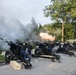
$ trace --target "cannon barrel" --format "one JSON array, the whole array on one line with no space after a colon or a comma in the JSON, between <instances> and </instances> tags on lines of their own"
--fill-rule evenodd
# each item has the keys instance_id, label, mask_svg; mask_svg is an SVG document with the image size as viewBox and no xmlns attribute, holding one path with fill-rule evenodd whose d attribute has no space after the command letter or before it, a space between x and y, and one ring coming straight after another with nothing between
<instances>
[{"instance_id":1,"label":"cannon barrel","mask_svg":"<svg viewBox=\"0 0 76 75\"><path fill-rule=\"evenodd\" d=\"M2 38L0 38L0 40L2 40L7 43L9 44L10 42Z\"/></svg>"},{"instance_id":2,"label":"cannon barrel","mask_svg":"<svg viewBox=\"0 0 76 75\"><path fill-rule=\"evenodd\" d=\"M6 39L0 38L2 40L5 42L10 46L15 45L16 47L16 44L14 42L5 40Z\"/></svg>"}]
</instances>

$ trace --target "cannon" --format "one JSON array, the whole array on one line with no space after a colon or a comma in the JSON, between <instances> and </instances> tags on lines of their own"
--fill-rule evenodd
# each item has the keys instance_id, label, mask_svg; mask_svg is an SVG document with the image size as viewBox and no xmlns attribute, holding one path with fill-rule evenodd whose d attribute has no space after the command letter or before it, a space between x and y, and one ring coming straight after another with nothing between
<instances>
[{"instance_id":1,"label":"cannon","mask_svg":"<svg viewBox=\"0 0 76 75\"><path fill-rule=\"evenodd\" d=\"M38 41L32 41L36 46L37 47L32 50L32 54L35 58L36 57L48 58L51 59L54 63L54 60L57 60L60 64L60 55L56 54L55 51L57 48L58 50L58 46L55 46L55 47L50 50L52 51L49 51L47 47L49 46L44 43L42 43Z\"/></svg>"},{"instance_id":2,"label":"cannon","mask_svg":"<svg viewBox=\"0 0 76 75\"><path fill-rule=\"evenodd\" d=\"M76 55L75 55L73 50L72 52L72 48L70 44L68 43L59 43L59 49L55 52L60 53L66 54L70 56L75 56L76 58Z\"/></svg>"},{"instance_id":3,"label":"cannon","mask_svg":"<svg viewBox=\"0 0 76 75\"><path fill-rule=\"evenodd\" d=\"M11 41L8 41L2 38L0 38L0 39L4 41L10 46L10 50L8 51L6 51L5 56L5 62L8 63L12 60L13 60L14 56L15 57L20 60L25 68L33 67L32 66L31 62L30 64L30 59L29 54L26 55L26 59L24 59L23 56L22 58L20 53L21 51L20 52L21 45L15 43Z\"/></svg>"}]
</instances>

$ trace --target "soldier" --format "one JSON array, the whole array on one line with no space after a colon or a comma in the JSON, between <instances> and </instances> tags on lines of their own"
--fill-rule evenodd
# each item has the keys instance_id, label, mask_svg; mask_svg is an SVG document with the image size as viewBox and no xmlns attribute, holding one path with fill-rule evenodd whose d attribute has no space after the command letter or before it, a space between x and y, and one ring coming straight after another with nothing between
<instances>
[{"instance_id":1,"label":"soldier","mask_svg":"<svg viewBox=\"0 0 76 75\"><path fill-rule=\"evenodd\" d=\"M32 47L30 43L27 44L28 52L31 56L31 51Z\"/></svg>"},{"instance_id":2,"label":"soldier","mask_svg":"<svg viewBox=\"0 0 76 75\"><path fill-rule=\"evenodd\" d=\"M27 48L25 48L29 51L28 52L29 61L31 61L31 56L32 58L31 54L32 46L28 41L27 46Z\"/></svg>"},{"instance_id":3,"label":"soldier","mask_svg":"<svg viewBox=\"0 0 76 75\"><path fill-rule=\"evenodd\" d=\"M73 45L73 46L76 51L76 42L74 40Z\"/></svg>"},{"instance_id":4,"label":"soldier","mask_svg":"<svg viewBox=\"0 0 76 75\"><path fill-rule=\"evenodd\" d=\"M23 43L21 46L21 54L20 52L22 59L23 57L26 61L26 55L25 50L26 52L26 43Z\"/></svg>"}]
</instances>

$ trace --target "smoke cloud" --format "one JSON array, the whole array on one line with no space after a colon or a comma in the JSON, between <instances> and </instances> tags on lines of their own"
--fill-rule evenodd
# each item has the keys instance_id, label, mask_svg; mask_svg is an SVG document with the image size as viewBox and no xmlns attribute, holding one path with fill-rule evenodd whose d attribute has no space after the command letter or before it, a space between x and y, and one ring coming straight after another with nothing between
<instances>
[{"instance_id":1,"label":"smoke cloud","mask_svg":"<svg viewBox=\"0 0 76 75\"><path fill-rule=\"evenodd\" d=\"M37 28L35 24L31 23L29 23L32 16L35 17L36 21L41 22L49 21L45 19L46 20L42 21L44 19L43 14L43 10L42 10L47 2L48 5L47 1L41 2L44 0L39 1L33 0L33 2L30 0L0 0L0 37L1 37L9 41L12 40L10 41L16 42L17 39L21 40L22 42L28 40L33 40L38 39L38 35L35 35L37 34L32 31L36 28ZM6 44L2 41L0 39L0 47L6 48L4 47L8 44ZM49 3L49 0L48 1Z\"/></svg>"},{"instance_id":2,"label":"smoke cloud","mask_svg":"<svg viewBox=\"0 0 76 75\"><path fill-rule=\"evenodd\" d=\"M33 34L33 30L37 28L36 26L38 26L32 23L30 23L26 25L22 24L19 20L15 19L10 19L8 22L4 17L0 17L0 37L2 37L2 38L7 40L10 41L16 42L17 38L18 39L23 42L30 40L31 40L35 39L33 40L37 39L38 36L34 33ZM0 46L4 49L8 49L7 45L2 41L0 41Z\"/></svg>"}]
</instances>

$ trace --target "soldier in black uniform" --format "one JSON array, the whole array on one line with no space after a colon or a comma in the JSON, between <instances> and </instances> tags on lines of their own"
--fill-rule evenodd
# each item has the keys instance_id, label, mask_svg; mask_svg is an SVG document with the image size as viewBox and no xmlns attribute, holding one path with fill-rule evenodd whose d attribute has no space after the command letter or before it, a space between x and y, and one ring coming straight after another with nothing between
<instances>
[{"instance_id":1,"label":"soldier in black uniform","mask_svg":"<svg viewBox=\"0 0 76 75\"><path fill-rule=\"evenodd\" d=\"M21 46L21 57L25 59L26 61L26 52L25 54L26 48L26 43L23 43Z\"/></svg>"},{"instance_id":2,"label":"soldier in black uniform","mask_svg":"<svg viewBox=\"0 0 76 75\"><path fill-rule=\"evenodd\" d=\"M28 56L30 62L31 60L31 56L32 58L31 54L32 46L28 41L27 46L27 48L26 49L28 53Z\"/></svg>"},{"instance_id":3,"label":"soldier in black uniform","mask_svg":"<svg viewBox=\"0 0 76 75\"><path fill-rule=\"evenodd\" d=\"M73 46L76 51L76 42L74 40L73 45Z\"/></svg>"},{"instance_id":4,"label":"soldier in black uniform","mask_svg":"<svg viewBox=\"0 0 76 75\"><path fill-rule=\"evenodd\" d=\"M32 46L28 41L27 46L28 52L31 56L31 52Z\"/></svg>"}]
</instances>

